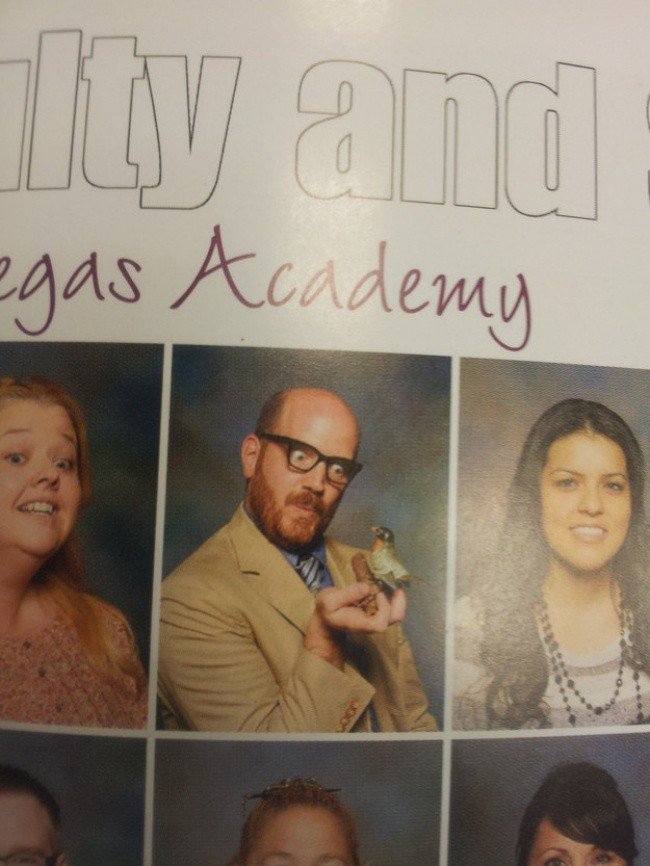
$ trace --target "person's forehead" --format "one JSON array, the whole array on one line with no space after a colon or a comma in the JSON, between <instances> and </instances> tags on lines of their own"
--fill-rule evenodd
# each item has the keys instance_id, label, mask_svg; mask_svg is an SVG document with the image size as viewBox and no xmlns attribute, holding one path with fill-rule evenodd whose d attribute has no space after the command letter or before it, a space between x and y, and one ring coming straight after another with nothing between
<instances>
[{"instance_id":1,"label":"person's forehead","mask_svg":"<svg viewBox=\"0 0 650 866\"><path fill-rule=\"evenodd\" d=\"M9 849L20 847L32 847L48 853L52 847L56 834L51 818L46 808L31 794L19 792L0 793L0 854Z\"/></svg>"},{"instance_id":2,"label":"person's forehead","mask_svg":"<svg viewBox=\"0 0 650 866\"><path fill-rule=\"evenodd\" d=\"M601 434L586 430L580 430L557 439L550 445L547 457L548 464L566 459L574 461L592 464L616 464L625 470L626 462L625 453L619 444L608 437Z\"/></svg>"},{"instance_id":3,"label":"person's forehead","mask_svg":"<svg viewBox=\"0 0 650 866\"><path fill-rule=\"evenodd\" d=\"M355 450L358 439L358 426L355 416L346 404L333 394L317 391L297 391L289 394L285 400L277 422L277 432L309 443L327 453L345 456L345 452Z\"/></svg>"},{"instance_id":4,"label":"person's forehead","mask_svg":"<svg viewBox=\"0 0 650 866\"><path fill-rule=\"evenodd\" d=\"M324 807L296 804L274 815L264 824L257 847L261 848L277 846L281 849L287 847L293 850L304 850L314 848L321 848L331 854L345 856L348 852L348 843L340 819Z\"/></svg>"}]
</instances>

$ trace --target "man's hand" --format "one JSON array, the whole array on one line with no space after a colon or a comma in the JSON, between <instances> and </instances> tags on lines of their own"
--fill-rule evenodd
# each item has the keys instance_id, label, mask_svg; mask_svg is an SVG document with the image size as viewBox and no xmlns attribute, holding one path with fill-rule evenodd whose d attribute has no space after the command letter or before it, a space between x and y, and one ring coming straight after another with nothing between
<instances>
[{"instance_id":1,"label":"man's hand","mask_svg":"<svg viewBox=\"0 0 650 866\"><path fill-rule=\"evenodd\" d=\"M308 622L304 642L304 648L341 670L344 668L345 656L342 639L345 633L382 633L393 623L404 620L406 612L406 593L400 589L396 590L389 601L383 592L379 592L375 597L377 605L376 613L367 614L359 605L362 600L370 595L372 591L370 584L362 582L342 588L330 587L321 591L316 597L316 608Z\"/></svg>"}]
</instances>

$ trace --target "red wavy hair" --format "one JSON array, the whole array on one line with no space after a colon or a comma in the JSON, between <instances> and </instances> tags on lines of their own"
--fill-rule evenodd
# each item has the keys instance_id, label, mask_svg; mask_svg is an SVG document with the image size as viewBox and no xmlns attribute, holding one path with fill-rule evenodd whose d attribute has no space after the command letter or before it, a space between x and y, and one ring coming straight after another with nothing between
<instances>
[{"instance_id":1,"label":"red wavy hair","mask_svg":"<svg viewBox=\"0 0 650 866\"><path fill-rule=\"evenodd\" d=\"M133 635L122 614L110 605L89 593L77 538L73 532L56 552L47 560L33 577L32 582L44 601L60 612L76 629L86 657L96 671L109 679L119 688L124 688L124 675L135 681L139 690L144 689L146 684L140 667L130 646L128 653L117 648L106 627L105 614L108 609L121 620L133 645ZM0 378L0 410L4 402L18 400L32 401L63 408L68 416L76 437L76 460L81 492L81 507L87 506L91 498L90 461L86 423L80 408L72 396L59 384L40 377L23 378L8 376Z\"/></svg>"}]
</instances>

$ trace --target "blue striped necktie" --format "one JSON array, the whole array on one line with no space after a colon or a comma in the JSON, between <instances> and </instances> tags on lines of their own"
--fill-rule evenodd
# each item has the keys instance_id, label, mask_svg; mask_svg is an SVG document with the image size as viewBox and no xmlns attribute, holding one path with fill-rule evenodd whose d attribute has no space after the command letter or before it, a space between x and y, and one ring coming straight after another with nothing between
<instances>
[{"instance_id":1,"label":"blue striped necktie","mask_svg":"<svg viewBox=\"0 0 650 866\"><path fill-rule=\"evenodd\" d=\"M310 592L314 595L321 589L323 565L317 558L311 554L301 554L296 564L296 569L301 578Z\"/></svg>"}]
</instances>

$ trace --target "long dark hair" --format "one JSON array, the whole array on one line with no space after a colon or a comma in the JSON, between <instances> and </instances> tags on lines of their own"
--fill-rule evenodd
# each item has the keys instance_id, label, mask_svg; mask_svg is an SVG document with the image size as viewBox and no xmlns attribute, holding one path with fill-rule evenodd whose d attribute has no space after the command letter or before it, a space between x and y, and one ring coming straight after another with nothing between
<instances>
[{"instance_id":1,"label":"long dark hair","mask_svg":"<svg viewBox=\"0 0 650 866\"><path fill-rule=\"evenodd\" d=\"M611 565L619 578L621 606L631 614L630 639L635 655L626 660L636 668L650 672L650 650L647 624L650 620L647 531L644 504L645 465L643 455L634 434L622 418L601 403L572 398L553 405L543 413L531 429L523 447L509 492L505 523L495 559L489 569L491 575L478 589L486 617L480 649L481 660L491 678L487 696L487 716L490 727L519 728L527 722L548 723L541 704L548 678L546 657L538 634L537 617L542 601L542 585L547 574L549 554L541 523L540 480L549 449L554 442L573 433L586 430L606 437L620 446L625 456L630 487L632 515L626 538Z\"/></svg>"},{"instance_id":2,"label":"long dark hair","mask_svg":"<svg viewBox=\"0 0 650 866\"><path fill-rule=\"evenodd\" d=\"M526 808L519 828L516 866L527 866L539 825L546 819L561 834L577 842L596 846L604 851L613 852L625 861L626 866L633 866L637 853L633 823L625 801L611 775L602 768L587 762L560 764L548 774Z\"/></svg>"}]
</instances>

